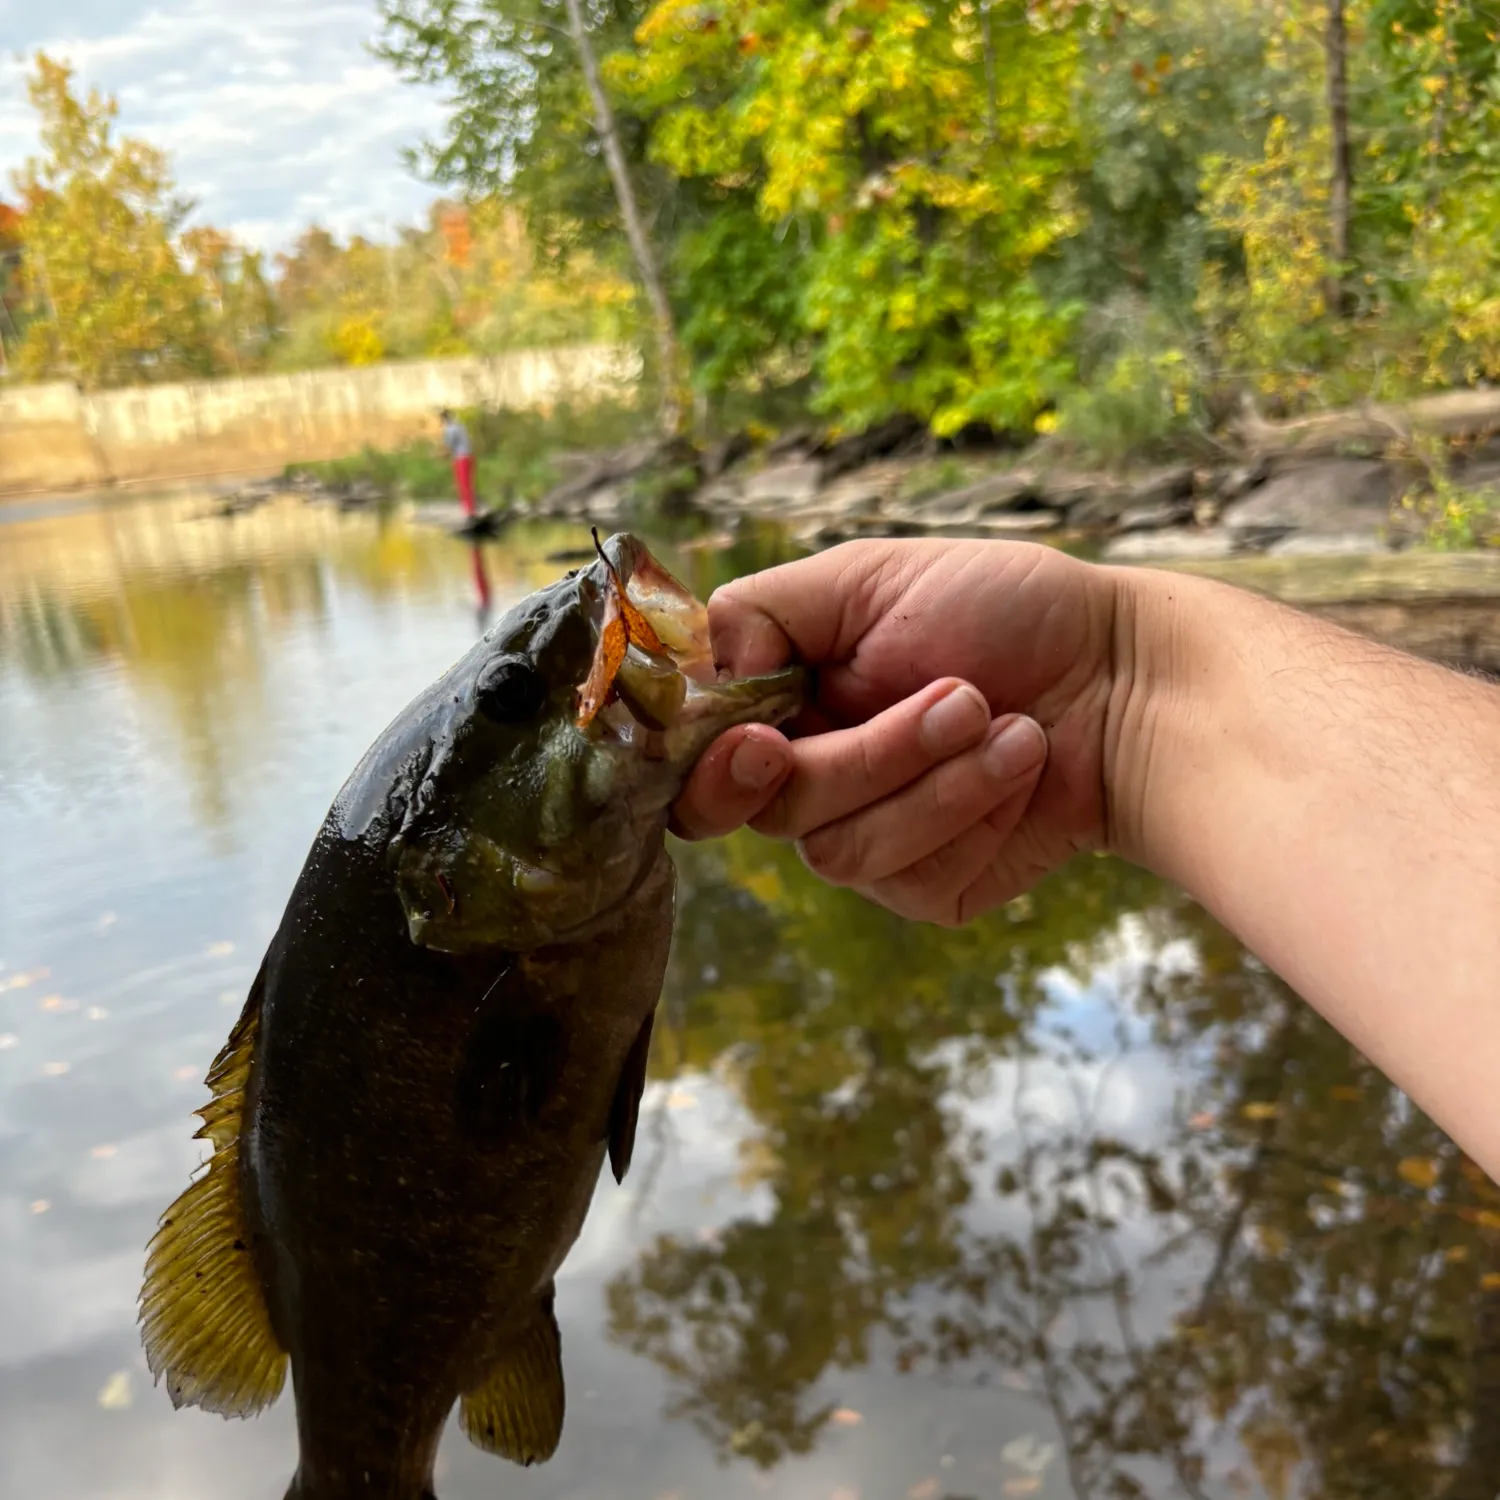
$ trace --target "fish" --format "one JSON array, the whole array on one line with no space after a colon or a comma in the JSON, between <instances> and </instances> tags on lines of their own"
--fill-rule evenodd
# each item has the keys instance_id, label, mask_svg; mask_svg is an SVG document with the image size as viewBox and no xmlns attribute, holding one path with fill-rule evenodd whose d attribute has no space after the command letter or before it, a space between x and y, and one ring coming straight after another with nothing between
<instances>
[{"instance_id":1,"label":"fish","mask_svg":"<svg viewBox=\"0 0 1500 1500\"><path fill-rule=\"evenodd\" d=\"M199 1134L212 1147L205 1166L163 1215L147 1249L139 1318L148 1367L176 1405L247 1418L269 1407L292 1378L298 1456L286 1500L433 1500L437 1445L455 1404L463 1432L479 1447L523 1466L548 1460L562 1437L565 1397L554 1278L581 1231L606 1158L618 1183L628 1172L673 924L675 873L666 840L671 805L698 756L723 729L745 722L782 723L802 702L800 668L736 680L714 669L706 609L630 534L597 541L595 559L523 599L385 729L344 784L317 834L232 1031L209 1071Z\"/></svg>"}]
</instances>

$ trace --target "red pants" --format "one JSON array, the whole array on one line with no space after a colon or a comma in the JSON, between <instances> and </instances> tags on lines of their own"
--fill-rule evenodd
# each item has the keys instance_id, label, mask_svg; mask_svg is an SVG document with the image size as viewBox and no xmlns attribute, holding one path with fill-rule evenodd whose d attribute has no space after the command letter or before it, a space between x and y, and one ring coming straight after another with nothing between
<instances>
[{"instance_id":1,"label":"red pants","mask_svg":"<svg viewBox=\"0 0 1500 1500\"><path fill-rule=\"evenodd\" d=\"M466 514L471 516L475 514L475 501L473 480L474 462L472 454L453 459L453 473L460 501Z\"/></svg>"}]
</instances>

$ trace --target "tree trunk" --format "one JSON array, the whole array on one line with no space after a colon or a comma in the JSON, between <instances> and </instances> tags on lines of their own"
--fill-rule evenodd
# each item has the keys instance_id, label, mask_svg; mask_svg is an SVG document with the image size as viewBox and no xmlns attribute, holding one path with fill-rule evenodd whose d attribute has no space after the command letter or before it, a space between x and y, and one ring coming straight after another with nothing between
<instances>
[{"instance_id":1,"label":"tree trunk","mask_svg":"<svg viewBox=\"0 0 1500 1500\"><path fill-rule=\"evenodd\" d=\"M627 237L651 311L661 371L662 391L660 423L667 435L677 435L683 428L689 410L684 399L684 367L674 319L652 248L646 235L611 106L601 80L579 0L565 0L570 34L580 63L593 108L596 124Z\"/></svg>"},{"instance_id":2,"label":"tree trunk","mask_svg":"<svg viewBox=\"0 0 1500 1500\"><path fill-rule=\"evenodd\" d=\"M1349 136L1347 74L1348 35L1344 0L1328 0L1325 44L1327 93L1331 135L1331 165L1329 205L1330 225L1329 243L1331 266L1326 280L1325 301L1328 312L1336 316L1348 311L1352 164Z\"/></svg>"}]
</instances>

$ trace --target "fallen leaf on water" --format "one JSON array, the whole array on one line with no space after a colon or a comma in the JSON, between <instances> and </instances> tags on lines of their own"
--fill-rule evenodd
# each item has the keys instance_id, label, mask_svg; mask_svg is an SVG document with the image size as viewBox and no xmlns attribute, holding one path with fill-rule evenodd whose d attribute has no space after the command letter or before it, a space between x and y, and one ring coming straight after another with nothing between
<instances>
[{"instance_id":1,"label":"fallen leaf on water","mask_svg":"<svg viewBox=\"0 0 1500 1500\"><path fill-rule=\"evenodd\" d=\"M35 1215L40 1215L49 1211L51 1206L50 1201L45 1199L36 1199L30 1205L30 1211Z\"/></svg>"},{"instance_id":2,"label":"fallen leaf on water","mask_svg":"<svg viewBox=\"0 0 1500 1500\"><path fill-rule=\"evenodd\" d=\"M40 967L5 978L0 978L0 993L11 990L24 988L50 975L50 968Z\"/></svg>"},{"instance_id":3,"label":"fallen leaf on water","mask_svg":"<svg viewBox=\"0 0 1500 1500\"><path fill-rule=\"evenodd\" d=\"M1280 1105L1274 1102L1262 1101L1254 1101L1244 1105L1241 1110L1242 1117L1247 1120L1257 1122L1277 1119L1280 1114Z\"/></svg>"},{"instance_id":4,"label":"fallen leaf on water","mask_svg":"<svg viewBox=\"0 0 1500 1500\"><path fill-rule=\"evenodd\" d=\"M231 941L220 940L210 943L206 951L209 956L216 957L227 956L235 953L235 944Z\"/></svg>"},{"instance_id":5,"label":"fallen leaf on water","mask_svg":"<svg viewBox=\"0 0 1500 1500\"><path fill-rule=\"evenodd\" d=\"M41 1070L44 1076L51 1077L59 1077L69 1073L71 1065L65 1061L51 1061L43 1064Z\"/></svg>"},{"instance_id":6,"label":"fallen leaf on water","mask_svg":"<svg viewBox=\"0 0 1500 1500\"><path fill-rule=\"evenodd\" d=\"M1490 1272L1481 1276L1480 1285L1482 1289L1488 1291L1500 1289L1500 1273Z\"/></svg>"},{"instance_id":7,"label":"fallen leaf on water","mask_svg":"<svg viewBox=\"0 0 1500 1500\"><path fill-rule=\"evenodd\" d=\"M1445 1254L1445 1259L1451 1263L1458 1263L1467 1259L1468 1253L1467 1247L1460 1245L1449 1247Z\"/></svg>"},{"instance_id":8,"label":"fallen leaf on water","mask_svg":"<svg viewBox=\"0 0 1500 1500\"><path fill-rule=\"evenodd\" d=\"M861 1424L863 1420L862 1414L854 1409L846 1408L839 1408L832 1413L831 1420L835 1425L854 1426Z\"/></svg>"},{"instance_id":9,"label":"fallen leaf on water","mask_svg":"<svg viewBox=\"0 0 1500 1500\"><path fill-rule=\"evenodd\" d=\"M0 1033L0 1051L8 1050L19 1045L19 1037L12 1033Z\"/></svg>"},{"instance_id":10,"label":"fallen leaf on water","mask_svg":"<svg viewBox=\"0 0 1500 1500\"><path fill-rule=\"evenodd\" d=\"M1014 1476L1006 1480L1003 1487L1006 1496L1024 1496L1036 1493L1042 1486L1042 1481L1039 1476L1032 1474Z\"/></svg>"},{"instance_id":11,"label":"fallen leaf on water","mask_svg":"<svg viewBox=\"0 0 1500 1500\"><path fill-rule=\"evenodd\" d=\"M132 1403L131 1377L128 1371L119 1371L112 1375L98 1395L98 1404L105 1409L117 1410L128 1408Z\"/></svg>"},{"instance_id":12,"label":"fallen leaf on water","mask_svg":"<svg viewBox=\"0 0 1500 1500\"><path fill-rule=\"evenodd\" d=\"M55 994L47 996L40 1001L40 1008L44 1011L55 1013L70 1013L79 1010L78 1002Z\"/></svg>"},{"instance_id":13,"label":"fallen leaf on water","mask_svg":"<svg viewBox=\"0 0 1500 1500\"><path fill-rule=\"evenodd\" d=\"M110 1142L94 1146L90 1150L90 1156L95 1159L103 1160L113 1158L117 1153L118 1147Z\"/></svg>"},{"instance_id":14,"label":"fallen leaf on water","mask_svg":"<svg viewBox=\"0 0 1500 1500\"><path fill-rule=\"evenodd\" d=\"M670 1110L682 1110L696 1108L698 1101L695 1095L687 1091L674 1088L668 1095L665 1102L665 1107Z\"/></svg>"},{"instance_id":15,"label":"fallen leaf on water","mask_svg":"<svg viewBox=\"0 0 1500 1500\"><path fill-rule=\"evenodd\" d=\"M1340 1085L1329 1088L1329 1097L1334 1100L1344 1102L1359 1102L1363 1097L1363 1093L1360 1088L1348 1085Z\"/></svg>"},{"instance_id":16,"label":"fallen leaf on water","mask_svg":"<svg viewBox=\"0 0 1500 1500\"><path fill-rule=\"evenodd\" d=\"M1040 1475L1050 1463L1056 1452L1055 1444L1039 1442L1033 1434L1025 1434L1004 1445L1000 1455L1005 1461L1034 1475Z\"/></svg>"},{"instance_id":17,"label":"fallen leaf on water","mask_svg":"<svg viewBox=\"0 0 1500 1500\"><path fill-rule=\"evenodd\" d=\"M1191 1116L1188 1121L1189 1128L1196 1130L1202 1130L1212 1128L1217 1122L1217 1116L1211 1111L1202 1111Z\"/></svg>"},{"instance_id":18,"label":"fallen leaf on water","mask_svg":"<svg viewBox=\"0 0 1500 1500\"><path fill-rule=\"evenodd\" d=\"M89 1006L85 1013L87 1019L91 1021L99 1021L107 1018L109 1013L106 1008L99 1006Z\"/></svg>"},{"instance_id":19,"label":"fallen leaf on water","mask_svg":"<svg viewBox=\"0 0 1500 1500\"><path fill-rule=\"evenodd\" d=\"M1031 1387L1028 1378L1020 1371L1007 1370L1001 1374L1001 1383L1009 1389L1020 1391L1029 1391Z\"/></svg>"},{"instance_id":20,"label":"fallen leaf on water","mask_svg":"<svg viewBox=\"0 0 1500 1500\"><path fill-rule=\"evenodd\" d=\"M188 1081L196 1079L198 1070L193 1065L184 1065L173 1069L173 1078L180 1081Z\"/></svg>"},{"instance_id":21,"label":"fallen leaf on water","mask_svg":"<svg viewBox=\"0 0 1500 1500\"><path fill-rule=\"evenodd\" d=\"M936 1500L940 1487L939 1482L934 1476L918 1482L907 1490L908 1500Z\"/></svg>"},{"instance_id":22,"label":"fallen leaf on water","mask_svg":"<svg viewBox=\"0 0 1500 1500\"><path fill-rule=\"evenodd\" d=\"M1397 1173L1406 1182L1417 1187L1425 1189L1431 1188L1438 1180L1440 1168L1437 1161L1430 1157L1407 1157L1397 1163Z\"/></svg>"},{"instance_id":23,"label":"fallen leaf on water","mask_svg":"<svg viewBox=\"0 0 1500 1500\"><path fill-rule=\"evenodd\" d=\"M1480 1226L1491 1229L1500 1229L1500 1214L1492 1210L1480 1210L1475 1213L1474 1222Z\"/></svg>"}]
</instances>

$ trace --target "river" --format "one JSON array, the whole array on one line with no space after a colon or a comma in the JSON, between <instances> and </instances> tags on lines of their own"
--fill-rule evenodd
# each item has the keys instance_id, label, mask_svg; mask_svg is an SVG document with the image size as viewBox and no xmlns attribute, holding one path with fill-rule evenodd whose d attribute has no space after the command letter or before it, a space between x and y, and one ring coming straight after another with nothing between
<instances>
[{"instance_id":1,"label":"river","mask_svg":"<svg viewBox=\"0 0 1500 1500\"><path fill-rule=\"evenodd\" d=\"M679 852L682 909L633 1170L621 1189L606 1175L558 1290L569 1416L557 1457L523 1473L447 1434L438 1468L441 1500L738 1500L984 1500L1005 1496L1494 1500L1485 1446L1500 1428L1500 1195L1428 1120L1183 895L1109 858L1084 858L1002 912L957 934L905 925L811 879L788 850L748 835ZM204 519L201 493L31 503L0 510L0 1494L35 1500L279 1500L295 1460L290 1398L251 1423L174 1410L144 1370L134 1317L144 1243L200 1156L192 1112L326 806L368 742L511 601L557 572L574 531L523 528L481 551L427 526L286 499L232 520ZM698 591L779 555L772 533L727 551L662 549Z\"/></svg>"}]
</instances>

